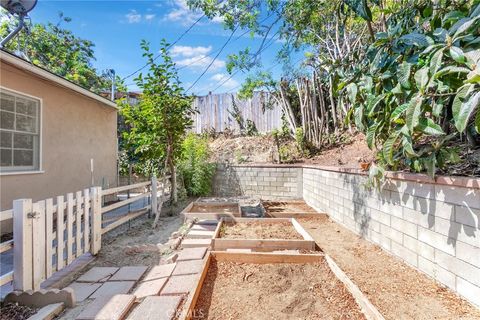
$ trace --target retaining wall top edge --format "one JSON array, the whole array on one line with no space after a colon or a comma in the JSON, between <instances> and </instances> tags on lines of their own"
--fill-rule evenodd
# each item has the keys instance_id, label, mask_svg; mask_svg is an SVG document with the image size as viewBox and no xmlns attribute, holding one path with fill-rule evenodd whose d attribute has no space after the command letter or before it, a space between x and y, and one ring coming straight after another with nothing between
<instances>
[{"instance_id":1,"label":"retaining wall top edge","mask_svg":"<svg viewBox=\"0 0 480 320\"><path fill-rule=\"evenodd\" d=\"M452 186L463 187L467 188L480 189L480 178L474 178L458 176L438 176L433 179L427 175L423 174L410 173L406 172L399 172L387 171L385 174L386 178L397 180L410 181L425 184L430 184ZM233 167L246 167L269 168L304 168L328 171L360 175L368 175L368 173L359 169L330 166L313 165L305 164L283 164L261 163L250 163L246 164L229 164Z\"/></svg>"}]
</instances>

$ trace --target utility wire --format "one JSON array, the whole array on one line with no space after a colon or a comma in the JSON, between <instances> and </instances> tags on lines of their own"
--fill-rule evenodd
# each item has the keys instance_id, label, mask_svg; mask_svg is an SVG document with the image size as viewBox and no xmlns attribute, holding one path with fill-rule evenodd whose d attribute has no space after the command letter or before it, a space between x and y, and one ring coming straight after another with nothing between
<instances>
[{"instance_id":1,"label":"utility wire","mask_svg":"<svg viewBox=\"0 0 480 320\"><path fill-rule=\"evenodd\" d=\"M167 51L169 49L179 41L206 15L204 14L201 16L187 29L171 44L167 47ZM131 77L145 68L149 65L148 63L131 73L125 77L121 79L123 81ZM153 60L154 61L160 57L162 55L160 54L156 55Z\"/></svg>"},{"instance_id":2,"label":"utility wire","mask_svg":"<svg viewBox=\"0 0 480 320\"><path fill-rule=\"evenodd\" d=\"M230 41L232 37L236 31L238 27L236 27L232 32L227 40L220 49L220 50L216 55L210 62L208 66L206 68L202 73L194 82L185 92L186 93L187 92L197 84L198 82L205 74L216 60L220 54L226 46Z\"/></svg>"}]
</instances>

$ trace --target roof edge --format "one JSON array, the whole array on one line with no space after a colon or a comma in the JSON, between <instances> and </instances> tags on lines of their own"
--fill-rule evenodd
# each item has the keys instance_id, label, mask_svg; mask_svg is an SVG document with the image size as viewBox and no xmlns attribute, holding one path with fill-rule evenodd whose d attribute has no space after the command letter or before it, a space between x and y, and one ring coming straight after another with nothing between
<instances>
[{"instance_id":1,"label":"roof edge","mask_svg":"<svg viewBox=\"0 0 480 320\"><path fill-rule=\"evenodd\" d=\"M4 50L0 50L0 60L4 62L34 74L42 78L53 82L65 88L69 89L89 98L93 99L107 106L118 110L116 103L103 97L72 82L45 69L41 67L35 65L8 52Z\"/></svg>"}]
</instances>

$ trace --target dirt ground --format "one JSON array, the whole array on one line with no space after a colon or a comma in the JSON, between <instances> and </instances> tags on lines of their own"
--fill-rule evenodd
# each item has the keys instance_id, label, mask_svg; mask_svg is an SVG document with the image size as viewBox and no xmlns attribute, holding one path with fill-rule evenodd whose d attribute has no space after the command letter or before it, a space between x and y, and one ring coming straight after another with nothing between
<instances>
[{"instance_id":1,"label":"dirt ground","mask_svg":"<svg viewBox=\"0 0 480 320\"><path fill-rule=\"evenodd\" d=\"M240 239L278 239L295 240L293 239L303 240L302 236L297 232L291 222L238 222L234 223L224 223L220 230L219 238Z\"/></svg>"},{"instance_id":2,"label":"dirt ground","mask_svg":"<svg viewBox=\"0 0 480 320\"><path fill-rule=\"evenodd\" d=\"M20 305L17 303L7 303L3 305L2 305L0 309L0 320L22 320L27 319L31 316L34 315L37 311L37 309L25 306Z\"/></svg>"},{"instance_id":3,"label":"dirt ground","mask_svg":"<svg viewBox=\"0 0 480 320\"><path fill-rule=\"evenodd\" d=\"M467 302L425 275L408 266L403 262L387 253L379 247L370 243L332 221L326 215L318 218L303 218L298 220L325 253L329 254L341 268L386 318L394 320L403 319L480 319L480 311Z\"/></svg>"},{"instance_id":4,"label":"dirt ground","mask_svg":"<svg viewBox=\"0 0 480 320\"><path fill-rule=\"evenodd\" d=\"M213 260L208 271L198 300L195 307L195 313L203 315L202 319L365 319L354 299L345 287L330 270L326 262L313 264L250 264L220 261Z\"/></svg>"},{"instance_id":5,"label":"dirt ground","mask_svg":"<svg viewBox=\"0 0 480 320\"><path fill-rule=\"evenodd\" d=\"M316 213L316 211L305 203L304 202L276 201L262 201L262 204L265 209L267 214L270 213L294 212L309 212Z\"/></svg>"}]
</instances>

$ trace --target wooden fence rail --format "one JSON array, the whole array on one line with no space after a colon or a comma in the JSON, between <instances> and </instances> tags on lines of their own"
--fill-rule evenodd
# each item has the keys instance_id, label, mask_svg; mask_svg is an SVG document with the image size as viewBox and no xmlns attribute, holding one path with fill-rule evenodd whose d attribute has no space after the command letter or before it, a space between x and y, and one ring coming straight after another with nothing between
<instances>
[{"instance_id":1,"label":"wooden fence rail","mask_svg":"<svg viewBox=\"0 0 480 320\"><path fill-rule=\"evenodd\" d=\"M14 289L22 291L40 289L40 284L51 276L55 272L64 268L85 253L97 254L101 247L101 239L103 234L149 211L155 215L158 209L156 205L158 192L156 177L150 181L104 190L100 187L94 187L73 193L68 193L65 198L63 195L35 202L30 199L20 199L14 201L11 219L13 219L13 239L0 244L0 254L13 248L14 270L0 277L0 286L13 281ZM143 192L133 197L102 207L102 197L144 187ZM104 214L146 198L150 199L150 203L131 213L129 209L127 214L115 216L109 219L103 218ZM6 215L2 212L2 220L8 220L9 210Z\"/></svg>"}]
</instances>

